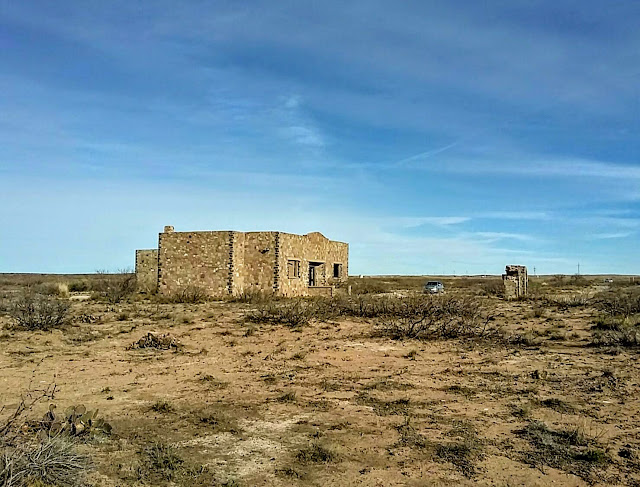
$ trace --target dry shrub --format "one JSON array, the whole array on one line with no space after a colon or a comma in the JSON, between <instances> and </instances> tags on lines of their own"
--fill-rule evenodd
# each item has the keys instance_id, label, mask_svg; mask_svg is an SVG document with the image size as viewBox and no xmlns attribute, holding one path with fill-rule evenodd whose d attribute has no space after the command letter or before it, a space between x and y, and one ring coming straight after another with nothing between
<instances>
[{"instance_id":1,"label":"dry shrub","mask_svg":"<svg viewBox=\"0 0 640 487\"><path fill-rule=\"evenodd\" d=\"M157 335L150 332L126 348L129 350L140 349L172 350L177 352L181 347L180 343L175 338L168 334Z\"/></svg>"},{"instance_id":2,"label":"dry shrub","mask_svg":"<svg viewBox=\"0 0 640 487\"><path fill-rule=\"evenodd\" d=\"M299 462L304 464L313 463L329 463L334 462L338 459L338 455L332 450L316 442L312 442L308 447L302 449L297 453L296 458Z\"/></svg>"},{"instance_id":3,"label":"dry shrub","mask_svg":"<svg viewBox=\"0 0 640 487\"><path fill-rule=\"evenodd\" d=\"M128 270L122 270L117 273L111 275L105 271L98 271L96 279L92 283L92 289L94 298L103 299L113 304L120 302L135 292L136 288L136 274Z\"/></svg>"},{"instance_id":4,"label":"dry shrub","mask_svg":"<svg viewBox=\"0 0 640 487\"><path fill-rule=\"evenodd\" d=\"M244 303L255 304L263 304L272 302L282 299L278 296L276 296L273 292L257 291L246 291L236 296L231 297L227 300L230 302Z\"/></svg>"},{"instance_id":5,"label":"dry shrub","mask_svg":"<svg viewBox=\"0 0 640 487\"><path fill-rule=\"evenodd\" d=\"M635 314L640 314L640 290L632 288L628 289L623 289L601 293L595 298L596 307L608 316L616 316L629 317Z\"/></svg>"},{"instance_id":6,"label":"dry shrub","mask_svg":"<svg viewBox=\"0 0 640 487\"><path fill-rule=\"evenodd\" d=\"M438 296L427 296L404 300L394 306L391 313L383 316L378 324L378 331L381 335L390 337L394 339L404 339L409 338L422 339L473 337L482 337L488 333L488 324L492 317L485 312L481 301L474 297Z\"/></svg>"},{"instance_id":7,"label":"dry shrub","mask_svg":"<svg viewBox=\"0 0 640 487\"><path fill-rule=\"evenodd\" d=\"M34 290L39 294L62 297L69 297L69 287L66 283L60 282L55 283L47 282L35 286Z\"/></svg>"},{"instance_id":8,"label":"dry shrub","mask_svg":"<svg viewBox=\"0 0 640 487\"><path fill-rule=\"evenodd\" d=\"M388 283L383 282L379 280L375 280L372 278L351 278L347 281L346 286L351 286L352 293L356 295L361 294L376 294L388 292L391 290L392 286Z\"/></svg>"},{"instance_id":9,"label":"dry shrub","mask_svg":"<svg viewBox=\"0 0 640 487\"><path fill-rule=\"evenodd\" d=\"M91 465L88 458L77 453L74 442L66 437L48 437L40 442L32 441L24 442L18 446L10 447L6 446L0 449L0 485L5 487L48 486L73 487L86 485L83 480Z\"/></svg>"},{"instance_id":10,"label":"dry shrub","mask_svg":"<svg viewBox=\"0 0 640 487\"><path fill-rule=\"evenodd\" d=\"M480 294L486 296L493 296L500 297L504 296L504 285L502 281L493 279L494 280L490 280L483 282L480 286Z\"/></svg>"},{"instance_id":11,"label":"dry shrub","mask_svg":"<svg viewBox=\"0 0 640 487\"><path fill-rule=\"evenodd\" d=\"M579 429L561 430L555 430L548 427L545 423L538 421L531 421L523 430L515 431L517 435L527 440L533 448L533 451L523 452L524 461L533 466L540 468L545 465L571 473L591 482L594 469L610 462L609 458L594 440L585 436Z\"/></svg>"},{"instance_id":12,"label":"dry shrub","mask_svg":"<svg viewBox=\"0 0 640 487\"><path fill-rule=\"evenodd\" d=\"M173 485L217 485L207 467L189 464L179 453L177 449L170 445L162 443L154 443L144 448L141 453L142 458L139 466L137 472L139 480L144 480L151 485L163 485L166 481Z\"/></svg>"},{"instance_id":13,"label":"dry shrub","mask_svg":"<svg viewBox=\"0 0 640 487\"><path fill-rule=\"evenodd\" d=\"M9 314L14 321L15 326L21 328L29 330L41 330L45 331L62 326L66 323L69 309L69 303L65 301L49 296L39 294L35 294L27 291L13 301L9 305Z\"/></svg>"},{"instance_id":14,"label":"dry shrub","mask_svg":"<svg viewBox=\"0 0 640 487\"><path fill-rule=\"evenodd\" d=\"M298 327L308 324L314 315L313 301L307 301L300 299L295 299L278 303L270 302L259 307L255 310L249 312L244 316L249 322L258 323L282 324L292 327Z\"/></svg>"},{"instance_id":15,"label":"dry shrub","mask_svg":"<svg viewBox=\"0 0 640 487\"><path fill-rule=\"evenodd\" d=\"M207 293L202 288L193 285L189 285L182 288L175 292L166 299L164 301L172 303L195 304L201 303L206 301L208 297Z\"/></svg>"}]
</instances>

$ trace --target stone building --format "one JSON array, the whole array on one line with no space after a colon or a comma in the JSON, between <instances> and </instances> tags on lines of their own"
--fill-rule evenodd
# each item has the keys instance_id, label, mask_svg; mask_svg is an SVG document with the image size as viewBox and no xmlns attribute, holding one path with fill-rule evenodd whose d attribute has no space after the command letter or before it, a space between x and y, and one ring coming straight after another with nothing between
<instances>
[{"instance_id":1,"label":"stone building","mask_svg":"<svg viewBox=\"0 0 640 487\"><path fill-rule=\"evenodd\" d=\"M505 274L502 275L504 286L504 294L506 299L516 299L526 295L528 288L528 275L526 266L514 265L507 265L505 269Z\"/></svg>"},{"instance_id":2,"label":"stone building","mask_svg":"<svg viewBox=\"0 0 640 487\"><path fill-rule=\"evenodd\" d=\"M154 290L163 295L170 295L190 287L197 287L211 296L237 295L247 292L267 292L285 296L331 295L335 285L345 280L348 275L348 244L330 240L317 232L301 235L278 232L201 231L193 232L175 232L172 226L166 226L164 232L159 234L158 249L136 251L136 274L140 288L144 290Z\"/></svg>"}]
</instances>

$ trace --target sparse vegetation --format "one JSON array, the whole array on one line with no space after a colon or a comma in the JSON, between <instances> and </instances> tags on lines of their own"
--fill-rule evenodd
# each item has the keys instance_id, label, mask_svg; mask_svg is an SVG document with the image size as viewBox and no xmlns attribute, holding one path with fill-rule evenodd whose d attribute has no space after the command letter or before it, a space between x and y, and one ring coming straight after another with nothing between
<instances>
[{"instance_id":1,"label":"sparse vegetation","mask_svg":"<svg viewBox=\"0 0 640 487\"><path fill-rule=\"evenodd\" d=\"M93 292L93 298L105 300L109 303L115 304L120 302L132 294L136 289L136 274L129 270L122 270L114 274L107 273L106 271L97 271L96 278L92 283L91 289Z\"/></svg>"},{"instance_id":2,"label":"sparse vegetation","mask_svg":"<svg viewBox=\"0 0 640 487\"><path fill-rule=\"evenodd\" d=\"M634 433L639 429L636 358L640 320L632 305L638 287L627 282L604 287L600 278L592 287L579 288L566 277L561 288L540 284L537 295L509 302L481 289L498 278L445 278L446 295L422 294L423 277L363 278L386 291L347 295L346 288L338 289L334 298L280 298L264 295L198 303L165 302L158 296L134 295L114 304L102 297L79 296L72 283L87 281L90 291L99 276L18 276L0 289L4 314L0 314L0 385L0 486L6 484L8 460L36 452L51 439L61 438L81 460L69 469L69 486L98 485L223 486L276 483L306 486L322 482L346 485L379 481L399 484L428 470L435 482L487 483L489 473L503 468L512 485L559 483L565 473L578 475L588 483L640 484L640 446ZM17 329L8 307L25 290L68 282L72 298L63 300L55 292L42 297L69 305L62 333L26 333ZM63 388L25 394L19 408L19 385L40 362L63 378ZM53 487L53 479L26 472L20 487ZM39 389L45 367L33 373L32 387ZM116 434L109 434L99 423L105 413ZM409 325L391 334L385 324ZM13 472L22 463L11 460Z\"/></svg>"},{"instance_id":3,"label":"sparse vegetation","mask_svg":"<svg viewBox=\"0 0 640 487\"><path fill-rule=\"evenodd\" d=\"M304 464L313 463L329 463L337 461L337 454L331 449L322 445L316 441L313 441L309 446L298 451L296 458L299 462Z\"/></svg>"},{"instance_id":4,"label":"sparse vegetation","mask_svg":"<svg viewBox=\"0 0 640 487\"><path fill-rule=\"evenodd\" d=\"M56 436L58 437L48 437L40 441L35 440L23 442L16 446L0 446L0 485L7 487L51 486L70 487L80 487L85 485L84 479L91 467L91 463L87 457L78 453L73 441L66 437Z\"/></svg>"},{"instance_id":5,"label":"sparse vegetation","mask_svg":"<svg viewBox=\"0 0 640 487\"><path fill-rule=\"evenodd\" d=\"M588 438L577 428L566 430L556 430L549 427L544 423L539 421L530 421L524 429L517 431L518 435L528 440L534 450L522 453L524 461L540 469L545 466L561 469L590 481L595 468L601 467L610 461L607 455L597 444L594 440Z\"/></svg>"},{"instance_id":6,"label":"sparse vegetation","mask_svg":"<svg viewBox=\"0 0 640 487\"><path fill-rule=\"evenodd\" d=\"M168 334L159 335L152 333L148 333L126 348L130 350L141 349L170 350L177 351L181 349L181 345L176 338Z\"/></svg>"},{"instance_id":7,"label":"sparse vegetation","mask_svg":"<svg viewBox=\"0 0 640 487\"><path fill-rule=\"evenodd\" d=\"M68 317L69 303L60 299L27 291L12 301L9 307L9 314L14 321L16 327L28 330L39 330L46 331L60 327L66 323Z\"/></svg>"}]
</instances>

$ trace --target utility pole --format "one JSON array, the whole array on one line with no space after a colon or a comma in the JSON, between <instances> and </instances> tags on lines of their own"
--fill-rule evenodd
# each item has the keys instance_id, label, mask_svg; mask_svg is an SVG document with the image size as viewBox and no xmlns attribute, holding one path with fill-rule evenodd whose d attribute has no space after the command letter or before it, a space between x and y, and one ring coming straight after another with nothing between
<instances>
[{"instance_id":1,"label":"utility pole","mask_svg":"<svg viewBox=\"0 0 640 487\"><path fill-rule=\"evenodd\" d=\"M578 261L577 270L577 275L580 275L580 264Z\"/></svg>"}]
</instances>

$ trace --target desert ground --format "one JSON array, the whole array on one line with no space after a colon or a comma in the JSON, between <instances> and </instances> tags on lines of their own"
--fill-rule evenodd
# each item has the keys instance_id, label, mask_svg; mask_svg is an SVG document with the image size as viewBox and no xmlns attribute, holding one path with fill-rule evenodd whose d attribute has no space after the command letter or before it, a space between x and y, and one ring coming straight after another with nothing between
<instances>
[{"instance_id":1,"label":"desert ground","mask_svg":"<svg viewBox=\"0 0 640 487\"><path fill-rule=\"evenodd\" d=\"M333 300L301 299L277 300L257 295L212 301L192 292L170 298L132 292L112 292L126 275L0 275L0 436L5 458L64 435L83 465L62 481L30 471L12 484L0 463L0 485L85 485L108 486L160 485L273 486L422 486L455 485L531 486L640 485L640 423L638 311L640 287L628 277L573 277L547 276L532 278L527 298L509 302L500 296L500 277L444 278L445 294L425 296L420 289L428 277L353 277ZM15 303L34 293L69 306L62 321L45 330L19 326ZM42 418L52 405L59 418L70 406L98 412L91 425L60 431Z\"/></svg>"}]
</instances>

